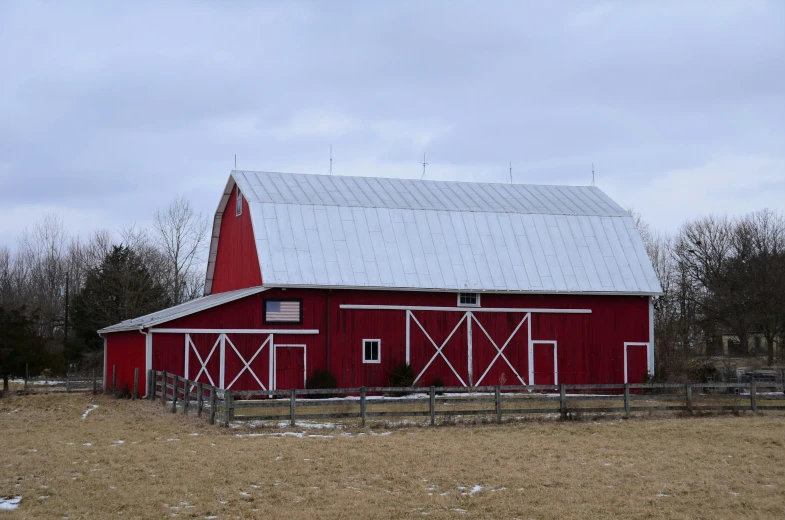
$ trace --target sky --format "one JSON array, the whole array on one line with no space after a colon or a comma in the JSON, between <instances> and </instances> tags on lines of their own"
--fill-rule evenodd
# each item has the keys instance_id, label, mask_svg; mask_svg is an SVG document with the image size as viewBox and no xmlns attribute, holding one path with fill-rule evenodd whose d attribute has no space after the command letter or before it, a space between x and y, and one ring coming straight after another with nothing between
<instances>
[{"instance_id":1,"label":"sky","mask_svg":"<svg viewBox=\"0 0 785 520\"><path fill-rule=\"evenodd\" d=\"M785 209L785 0L742 0L558 1L418 1L374 2L345 0L312 2L59 2L9 1L0 3L0 244L13 247L21 232L49 212L59 215L74 234L150 223L155 211L181 195L211 218L236 157L238 169L324 174L328 172L331 145L334 174L420 178L423 153L427 153L427 179L508 182L510 162L515 183L589 185L594 164L597 185L624 207L635 207L656 231L673 233L685 220L710 213L735 215L764 208Z\"/></svg>"}]
</instances>

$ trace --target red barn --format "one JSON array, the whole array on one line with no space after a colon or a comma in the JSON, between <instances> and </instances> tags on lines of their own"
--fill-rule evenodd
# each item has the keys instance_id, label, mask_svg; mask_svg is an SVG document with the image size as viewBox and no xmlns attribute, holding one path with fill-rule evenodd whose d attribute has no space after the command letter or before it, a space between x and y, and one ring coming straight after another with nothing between
<instances>
[{"instance_id":1,"label":"red barn","mask_svg":"<svg viewBox=\"0 0 785 520\"><path fill-rule=\"evenodd\" d=\"M547 186L429 181L232 171L216 212L203 298L99 330L105 341L105 376L116 366L118 385L132 382L134 368L162 370L231 390L302 388L310 374L321 368L332 373L342 387L387 386L392 367L407 361L417 375L416 385L430 386L436 379L449 386L639 382L654 371L652 299L662 291L630 215L596 187Z\"/></svg>"}]
</instances>

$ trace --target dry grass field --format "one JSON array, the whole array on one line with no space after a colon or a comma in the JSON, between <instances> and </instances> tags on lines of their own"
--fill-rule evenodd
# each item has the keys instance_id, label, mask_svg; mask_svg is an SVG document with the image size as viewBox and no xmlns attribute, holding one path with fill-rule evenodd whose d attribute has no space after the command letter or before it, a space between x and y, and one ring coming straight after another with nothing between
<instances>
[{"instance_id":1,"label":"dry grass field","mask_svg":"<svg viewBox=\"0 0 785 520\"><path fill-rule=\"evenodd\" d=\"M517 518L785 518L785 417L772 415L564 422L532 421L502 425L349 429L221 429L191 417L167 413L159 403L122 401L103 396L55 394L0 398L0 497L23 497L16 510L0 512L6 518Z\"/></svg>"}]
</instances>

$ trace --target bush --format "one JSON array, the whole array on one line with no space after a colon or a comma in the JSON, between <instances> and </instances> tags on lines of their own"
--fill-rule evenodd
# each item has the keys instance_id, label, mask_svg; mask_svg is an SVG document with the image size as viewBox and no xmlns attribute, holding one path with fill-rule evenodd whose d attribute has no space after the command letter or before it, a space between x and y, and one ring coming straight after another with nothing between
<instances>
[{"instance_id":1,"label":"bush","mask_svg":"<svg viewBox=\"0 0 785 520\"><path fill-rule=\"evenodd\" d=\"M431 386L436 387L443 387L445 386L442 379L440 377L436 376L432 381Z\"/></svg>"},{"instance_id":2,"label":"bush","mask_svg":"<svg viewBox=\"0 0 785 520\"><path fill-rule=\"evenodd\" d=\"M333 389L337 388L337 378L328 371L326 370L316 370L307 380L305 385L306 389ZM322 394L318 395L308 396L310 398L328 398L334 396L331 394Z\"/></svg>"},{"instance_id":3,"label":"bush","mask_svg":"<svg viewBox=\"0 0 785 520\"><path fill-rule=\"evenodd\" d=\"M415 378L416 377L414 371L408 363L403 362L393 367L390 374L389 385L393 387L409 387L413 386Z\"/></svg>"},{"instance_id":4,"label":"bush","mask_svg":"<svg viewBox=\"0 0 785 520\"><path fill-rule=\"evenodd\" d=\"M133 395L130 388L128 384L124 384L121 388L114 390L113 393L114 397L121 399L131 399Z\"/></svg>"}]
</instances>

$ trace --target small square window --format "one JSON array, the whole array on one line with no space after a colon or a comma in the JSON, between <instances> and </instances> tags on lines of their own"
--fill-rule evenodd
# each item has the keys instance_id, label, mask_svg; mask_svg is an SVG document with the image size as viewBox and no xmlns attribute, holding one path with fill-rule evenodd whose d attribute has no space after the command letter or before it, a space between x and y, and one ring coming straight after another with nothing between
<instances>
[{"instance_id":1,"label":"small square window","mask_svg":"<svg viewBox=\"0 0 785 520\"><path fill-rule=\"evenodd\" d=\"M480 297L478 293L458 293L458 306L480 307Z\"/></svg>"},{"instance_id":2,"label":"small square window","mask_svg":"<svg viewBox=\"0 0 785 520\"><path fill-rule=\"evenodd\" d=\"M240 216L242 213L242 195L241 191L238 186L236 192L236 216Z\"/></svg>"},{"instance_id":3,"label":"small square window","mask_svg":"<svg viewBox=\"0 0 785 520\"><path fill-rule=\"evenodd\" d=\"M363 363L380 363L380 339L363 339Z\"/></svg>"}]
</instances>

